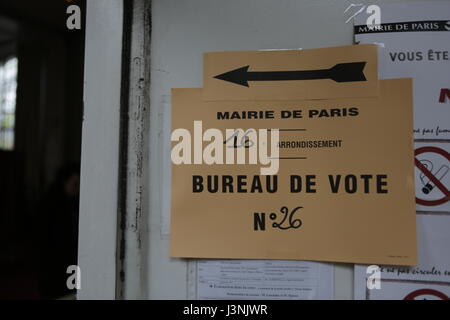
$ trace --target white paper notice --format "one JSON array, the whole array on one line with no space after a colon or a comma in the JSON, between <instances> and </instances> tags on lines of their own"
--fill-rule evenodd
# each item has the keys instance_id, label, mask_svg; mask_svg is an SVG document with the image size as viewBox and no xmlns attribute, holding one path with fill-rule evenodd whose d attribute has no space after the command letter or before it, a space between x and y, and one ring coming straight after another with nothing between
<instances>
[{"instance_id":1,"label":"white paper notice","mask_svg":"<svg viewBox=\"0 0 450 320\"><path fill-rule=\"evenodd\" d=\"M449 252L450 236L450 217L446 214L418 214L417 219L418 245L419 259L420 265L413 267L393 267L381 266L380 289L367 289L367 279L371 274L366 274L367 266L359 265L355 266L355 299L399 299L403 300L412 299L448 299L450 296L450 256Z\"/></svg>"},{"instance_id":2,"label":"white paper notice","mask_svg":"<svg viewBox=\"0 0 450 320\"><path fill-rule=\"evenodd\" d=\"M379 75L381 79L409 77L413 78L414 94L414 123L415 139L450 139L450 2L428 2L410 2L390 4L380 4L381 29L374 32L368 30L367 21L370 14L359 14L355 20L355 42L363 44L370 43L379 43Z\"/></svg>"},{"instance_id":3,"label":"white paper notice","mask_svg":"<svg viewBox=\"0 0 450 320\"><path fill-rule=\"evenodd\" d=\"M198 260L197 265L197 299L238 299L247 300L251 299L264 300L278 299L289 300L296 300L319 299L324 300L333 299L334 291L333 265L325 263L302 261L256 260Z\"/></svg>"},{"instance_id":4,"label":"white paper notice","mask_svg":"<svg viewBox=\"0 0 450 320\"><path fill-rule=\"evenodd\" d=\"M450 295L450 137L450 2L439 2L427 1L390 4L380 4L381 22L380 26L370 30L367 24L368 14L359 14L355 20L355 42L360 43L379 43L379 74L382 79L389 78L412 77L414 86L413 97L414 104L415 168L418 255L418 265L414 267L391 267L381 266L380 279L381 288L368 288L366 279L375 280L375 273L366 274L367 266L355 266L355 299L449 299Z\"/></svg>"}]
</instances>

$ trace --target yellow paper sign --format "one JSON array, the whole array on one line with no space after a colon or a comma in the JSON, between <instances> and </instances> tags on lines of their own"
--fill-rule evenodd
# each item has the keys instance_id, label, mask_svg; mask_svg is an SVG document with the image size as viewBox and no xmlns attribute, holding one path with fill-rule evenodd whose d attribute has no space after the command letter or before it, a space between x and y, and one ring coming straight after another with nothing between
<instances>
[{"instance_id":1,"label":"yellow paper sign","mask_svg":"<svg viewBox=\"0 0 450 320\"><path fill-rule=\"evenodd\" d=\"M377 46L373 44L358 45L316 49L298 50L219 52L205 53L204 58L204 88L202 98L207 101L230 100L289 100L301 98L306 99L323 99L349 97L359 97L378 96L377 53Z\"/></svg>"},{"instance_id":2,"label":"yellow paper sign","mask_svg":"<svg viewBox=\"0 0 450 320\"><path fill-rule=\"evenodd\" d=\"M286 99L251 99L251 94L239 93L240 100L235 99L234 90L252 89L231 83L229 88L225 90L225 81L218 79L217 87L207 87L209 76L239 66L231 63L225 67L206 68L205 89L172 89L172 204L170 257L260 259L290 259L402 265L416 265L416 241L412 122L411 79L397 79L376 81L376 96L367 95L356 97L337 97L321 100L298 98ZM214 97L223 101L205 101L204 97ZM223 86L224 93L220 97L219 86Z\"/></svg>"}]
</instances>

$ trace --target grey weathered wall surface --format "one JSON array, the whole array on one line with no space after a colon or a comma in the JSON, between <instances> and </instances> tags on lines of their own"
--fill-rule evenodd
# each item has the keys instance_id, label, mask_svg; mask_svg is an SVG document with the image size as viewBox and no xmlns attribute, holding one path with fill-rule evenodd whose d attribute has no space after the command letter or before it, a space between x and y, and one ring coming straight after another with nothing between
<instances>
[{"instance_id":1,"label":"grey weathered wall surface","mask_svg":"<svg viewBox=\"0 0 450 320\"><path fill-rule=\"evenodd\" d=\"M136 134L143 133L147 136L137 142L146 141L143 152L144 176L136 176L132 171L127 174L135 179L128 182L127 199L140 199L140 212L146 225L133 230L144 234L124 234L131 240L128 244L125 266L128 273L143 272L130 277L130 282L125 284L124 297L141 297L164 299L182 299L195 297L195 263L180 259L168 259L170 201L170 89L178 87L202 87L202 53L210 51L303 48L312 48L353 44L353 24L345 22L352 13L344 13L352 0L155 0L152 4L151 61L150 82L146 81L144 86L150 86L150 114L140 123L132 123L129 140L133 143L133 130L137 128ZM115 298L117 214L117 204L119 141L122 19L123 6L121 0L88 0L86 40L85 108L83 130L81 204L80 221L80 263L82 275L82 288L78 298ZM335 299L349 299L353 297L353 265L335 264ZM402 2L397 0L361 1L357 3L372 4L386 2ZM128 148L134 154L130 159L136 163L139 150ZM133 32L145 32L135 25ZM128 209L137 210L136 205L128 204ZM139 107L131 105L129 110L139 110ZM146 38L141 35L134 35L135 39ZM132 242L141 246L133 248ZM147 90L135 90L138 94ZM139 75L135 70L130 74ZM146 194L141 198L143 189Z\"/></svg>"}]
</instances>

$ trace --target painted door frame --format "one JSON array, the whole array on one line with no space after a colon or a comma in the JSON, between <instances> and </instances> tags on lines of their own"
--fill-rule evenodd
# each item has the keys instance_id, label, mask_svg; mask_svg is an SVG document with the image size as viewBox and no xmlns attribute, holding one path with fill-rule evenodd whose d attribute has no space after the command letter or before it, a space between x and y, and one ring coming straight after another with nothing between
<instances>
[{"instance_id":1,"label":"painted door frame","mask_svg":"<svg viewBox=\"0 0 450 320\"><path fill-rule=\"evenodd\" d=\"M149 62L150 34L150 0L87 0L86 29L84 107L82 142L79 237L79 250L78 263L80 267L81 288L77 293L77 299L138 299L145 298L145 268L143 255L147 251L143 248L146 220L146 189L148 150L146 146L148 135L148 127L150 76Z\"/></svg>"}]
</instances>

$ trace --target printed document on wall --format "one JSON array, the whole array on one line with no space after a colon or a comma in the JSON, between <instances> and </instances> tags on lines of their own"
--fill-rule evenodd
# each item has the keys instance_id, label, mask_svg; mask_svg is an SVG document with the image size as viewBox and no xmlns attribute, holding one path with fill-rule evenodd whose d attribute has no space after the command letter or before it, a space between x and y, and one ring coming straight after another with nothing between
<instances>
[{"instance_id":1,"label":"printed document on wall","mask_svg":"<svg viewBox=\"0 0 450 320\"><path fill-rule=\"evenodd\" d=\"M414 128L415 144L414 148L416 208L418 252L418 265L410 267L394 267L380 266L379 288L367 288L374 285L376 274L367 270L367 266L355 266L355 299L449 299L450 293L450 198L450 2L428 2L380 5L381 19L381 27L370 30L366 23L368 15L362 14L355 19L355 41L362 44L379 43L379 68L380 78L413 77Z\"/></svg>"},{"instance_id":2,"label":"printed document on wall","mask_svg":"<svg viewBox=\"0 0 450 320\"><path fill-rule=\"evenodd\" d=\"M356 17L355 24L355 42L360 44L379 43L378 68L380 79L407 77L413 78L414 122L415 139L450 139L450 14L450 2L440 2L428 1L415 3L407 2L403 3L379 5L381 10L381 24L379 28L375 27L371 29L367 25L367 20L370 14L361 14Z\"/></svg>"},{"instance_id":3,"label":"printed document on wall","mask_svg":"<svg viewBox=\"0 0 450 320\"><path fill-rule=\"evenodd\" d=\"M302 261L264 260L199 260L197 264L197 299L218 299L225 300L229 299L250 300L254 299L261 300L300 300L315 299L326 300L333 299L334 289L333 265L325 263Z\"/></svg>"}]
</instances>

